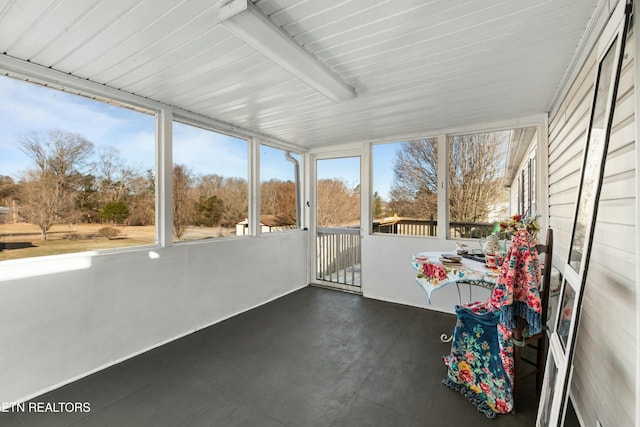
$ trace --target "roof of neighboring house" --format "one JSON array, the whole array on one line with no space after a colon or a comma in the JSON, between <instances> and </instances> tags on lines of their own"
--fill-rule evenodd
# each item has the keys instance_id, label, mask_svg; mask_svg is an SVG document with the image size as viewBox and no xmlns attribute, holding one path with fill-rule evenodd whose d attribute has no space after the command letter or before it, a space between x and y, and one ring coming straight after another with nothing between
<instances>
[{"instance_id":1,"label":"roof of neighboring house","mask_svg":"<svg viewBox=\"0 0 640 427\"><path fill-rule=\"evenodd\" d=\"M392 217L387 217L379 219L374 219L374 224L384 225L391 224L406 222L414 221L418 221L423 222L428 220L426 218L410 217L400 217L396 214Z\"/></svg>"},{"instance_id":2,"label":"roof of neighboring house","mask_svg":"<svg viewBox=\"0 0 640 427\"><path fill-rule=\"evenodd\" d=\"M260 224L270 227L289 226L297 224L290 219L286 217L273 215L260 215ZM245 218L243 221L238 222L238 224L247 225L249 220Z\"/></svg>"},{"instance_id":3,"label":"roof of neighboring house","mask_svg":"<svg viewBox=\"0 0 640 427\"><path fill-rule=\"evenodd\" d=\"M11 208L5 207L0 207L0 214L10 214L11 210Z\"/></svg>"}]
</instances>

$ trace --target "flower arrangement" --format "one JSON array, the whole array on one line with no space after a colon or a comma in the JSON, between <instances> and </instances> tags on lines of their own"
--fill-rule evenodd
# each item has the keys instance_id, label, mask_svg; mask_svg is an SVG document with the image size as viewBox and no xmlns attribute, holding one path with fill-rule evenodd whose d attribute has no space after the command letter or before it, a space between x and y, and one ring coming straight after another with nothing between
<instances>
[{"instance_id":1,"label":"flower arrangement","mask_svg":"<svg viewBox=\"0 0 640 427\"><path fill-rule=\"evenodd\" d=\"M496 224L494 231L502 233L507 233L514 234L521 230L527 230L535 239L540 228L538 220L538 216L533 217L528 215L515 214L505 221L500 222Z\"/></svg>"}]
</instances>

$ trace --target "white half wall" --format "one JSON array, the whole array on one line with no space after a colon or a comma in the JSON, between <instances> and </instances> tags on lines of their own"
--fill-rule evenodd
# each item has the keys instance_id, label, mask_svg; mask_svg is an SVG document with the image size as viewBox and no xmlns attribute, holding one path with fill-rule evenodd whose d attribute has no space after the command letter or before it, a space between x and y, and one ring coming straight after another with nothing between
<instances>
[{"instance_id":1,"label":"white half wall","mask_svg":"<svg viewBox=\"0 0 640 427\"><path fill-rule=\"evenodd\" d=\"M431 238L389 235L364 235L362 249L362 275L363 293L365 297L434 310L449 313L454 313L455 305L472 301L487 299L490 295L490 291L476 286L460 285L460 301L456 285L450 285L432 293L431 304L428 303L427 293L416 283L416 272L411 265L412 256L420 252L439 251L446 253L455 253L456 248L455 241ZM470 248L480 248L478 240L466 241ZM471 299L469 293L471 287Z\"/></svg>"},{"instance_id":2,"label":"white half wall","mask_svg":"<svg viewBox=\"0 0 640 427\"><path fill-rule=\"evenodd\" d=\"M253 238L242 238L151 249L139 249L115 253L61 255L0 263L0 343L0 403L18 402L37 395L172 340L284 295L307 285L307 232L294 231Z\"/></svg>"}]
</instances>

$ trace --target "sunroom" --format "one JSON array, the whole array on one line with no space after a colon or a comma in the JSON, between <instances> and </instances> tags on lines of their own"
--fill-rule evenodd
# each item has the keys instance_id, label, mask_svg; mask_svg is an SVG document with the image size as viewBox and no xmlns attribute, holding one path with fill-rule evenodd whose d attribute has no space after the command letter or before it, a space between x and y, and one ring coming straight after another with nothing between
<instances>
[{"instance_id":1,"label":"sunroom","mask_svg":"<svg viewBox=\"0 0 640 427\"><path fill-rule=\"evenodd\" d=\"M638 424L639 265L637 111L638 105L634 6L638 3L612 0L562 0L538 2L492 2L313 0L134 1L15 0L0 2L0 109L4 118L0 146L0 403L4 425L134 424L139 425L457 425L463 413L467 424L548 425L623 426ZM531 392L524 410L489 421L461 396L439 383L448 373L441 359L452 347L438 338L453 331L455 306L490 296L491 290L464 284L444 287L429 295L417 284L411 258L422 252L452 253L463 247L478 251L496 226L516 213L538 221L540 242L553 230L553 284L548 325L550 349L542 398ZM180 391L179 378L188 380L192 394L181 402L139 379L173 363L180 366L167 388ZM555 328L570 291L575 305L564 341ZM439 368L433 379L411 371L420 361ZM216 356L234 345L239 350L224 367ZM121 419L112 403L134 396ZM51 395L59 406L28 406ZM118 390L104 404L102 385ZM306 348L305 362L285 358ZM237 391L239 383L251 383L252 391ZM222 398L203 400L214 388ZM310 378L314 370L326 378Z\"/></svg>"}]
</instances>

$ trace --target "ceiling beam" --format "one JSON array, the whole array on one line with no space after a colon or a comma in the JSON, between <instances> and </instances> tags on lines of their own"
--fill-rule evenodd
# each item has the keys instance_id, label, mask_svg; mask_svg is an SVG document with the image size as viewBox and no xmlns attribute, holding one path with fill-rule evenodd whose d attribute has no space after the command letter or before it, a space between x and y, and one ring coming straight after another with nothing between
<instances>
[{"instance_id":1,"label":"ceiling beam","mask_svg":"<svg viewBox=\"0 0 640 427\"><path fill-rule=\"evenodd\" d=\"M234 34L279 65L329 98L335 101L341 101L356 97L356 90L347 84L338 76L331 71L315 57L305 50L280 28L275 25L250 2L246 0L233 0L219 9L219 21Z\"/></svg>"}]
</instances>

